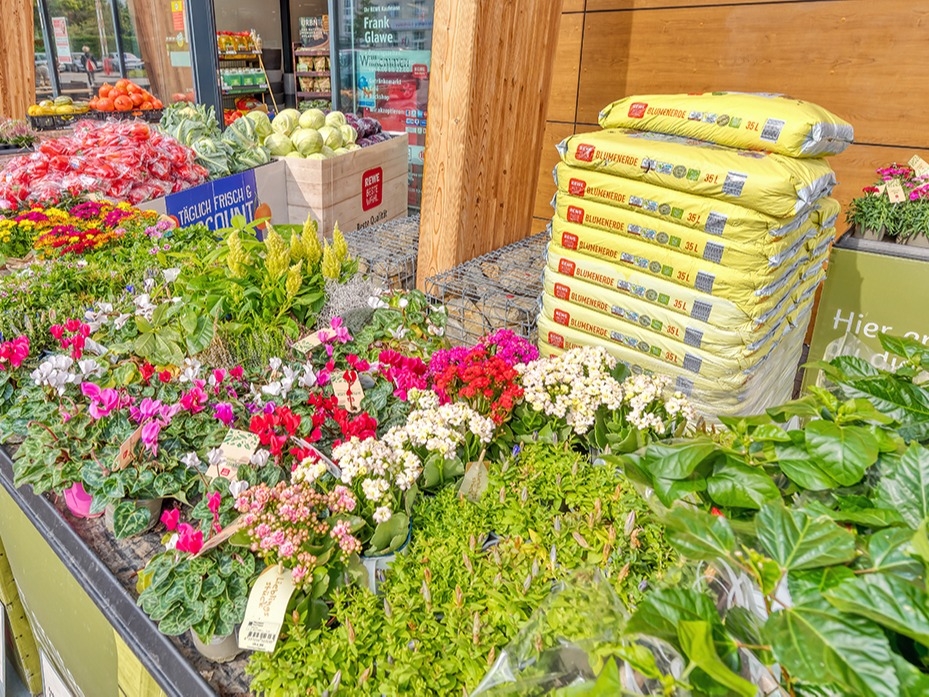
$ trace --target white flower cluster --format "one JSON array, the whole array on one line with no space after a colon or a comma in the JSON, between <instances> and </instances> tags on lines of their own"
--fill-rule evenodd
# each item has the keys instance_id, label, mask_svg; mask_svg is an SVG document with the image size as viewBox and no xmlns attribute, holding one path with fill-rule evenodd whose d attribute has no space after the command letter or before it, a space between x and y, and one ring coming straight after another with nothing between
<instances>
[{"instance_id":1,"label":"white flower cluster","mask_svg":"<svg viewBox=\"0 0 929 697\"><path fill-rule=\"evenodd\" d=\"M627 416L629 423L640 430L653 430L661 434L668 428L663 416L671 420L678 416L684 419L688 424L696 420L695 410L681 392L675 392L666 399L664 395L671 383L671 379L665 376L640 374L629 378L622 384L625 392L624 400L630 410Z\"/></svg>"},{"instance_id":2,"label":"white flower cluster","mask_svg":"<svg viewBox=\"0 0 929 697\"><path fill-rule=\"evenodd\" d=\"M79 384L91 377L98 376L103 373L103 368L94 359L83 359L76 363L71 357L63 354L56 354L46 359L31 373L31 377L36 385L40 386L45 385L55 389L58 395L63 395L68 384Z\"/></svg>"},{"instance_id":3,"label":"white flower cluster","mask_svg":"<svg viewBox=\"0 0 929 697\"><path fill-rule=\"evenodd\" d=\"M524 366L516 366L521 373L525 400L533 408L549 416L565 419L577 434L584 435L594 423L597 410L602 406L612 410L620 409L624 393L623 387L610 373L617 361L601 347L584 347L570 350L556 357L540 359Z\"/></svg>"},{"instance_id":4,"label":"white flower cluster","mask_svg":"<svg viewBox=\"0 0 929 697\"><path fill-rule=\"evenodd\" d=\"M420 407L409 414L406 425L393 428L384 436L384 440L395 450L403 450L409 447L423 447L430 451L446 456L452 456L459 445L463 443L467 432L475 435L482 444L489 443L493 436L495 425L491 418L483 416L464 403L446 404L423 409L422 404L430 402L429 398L421 396L419 401Z\"/></svg>"}]
</instances>

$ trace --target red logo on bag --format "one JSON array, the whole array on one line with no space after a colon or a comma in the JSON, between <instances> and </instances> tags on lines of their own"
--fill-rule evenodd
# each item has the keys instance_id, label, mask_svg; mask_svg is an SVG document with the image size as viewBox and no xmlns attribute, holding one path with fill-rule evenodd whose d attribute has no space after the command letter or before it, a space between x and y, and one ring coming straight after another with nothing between
<instances>
[{"instance_id":1,"label":"red logo on bag","mask_svg":"<svg viewBox=\"0 0 929 697\"><path fill-rule=\"evenodd\" d=\"M578 236L570 233L563 233L562 238L562 246L567 249L576 250L578 246Z\"/></svg>"},{"instance_id":2,"label":"red logo on bag","mask_svg":"<svg viewBox=\"0 0 929 697\"><path fill-rule=\"evenodd\" d=\"M566 286L560 283L556 283L554 286L554 294L556 298L564 300L570 300L570 289Z\"/></svg>"},{"instance_id":3,"label":"red logo on bag","mask_svg":"<svg viewBox=\"0 0 929 697\"><path fill-rule=\"evenodd\" d=\"M629 118L636 118L638 119L643 118L646 112L648 105L647 103L635 102L630 107L628 114Z\"/></svg>"},{"instance_id":4,"label":"red logo on bag","mask_svg":"<svg viewBox=\"0 0 929 697\"><path fill-rule=\"evenodd\" d=\"M586 182L572 177L569 181L569 194L575 196L583 197L586 193Z\"/></svg>"},{"instance_id":5,"label":"red logo on bag","mask_svg":"<svg viewBox=\"0 0 929 697\"><path fill-rule=\"evenodd\" d=\"M558 348L564 348L564 338L560 335L554 332L548 332L548 343L552 346Z\"/></svg>"},{"instance_id":6,"label":"red logo on bag","mask_svg":"<svg viewBox=\"0 0 929 697\"><path fill-rule=\"evenodd\" d=\"M576 157L579 161L590 162L592 161L596 150L596 147L592 145L579 144L576 151Z\"/></svg>"},{"instance_id":7,"label":"red logo on bag","mask_svg":"<svg viewBox=\"0 0 929 697\"><path fill-rule=\"evenodd\" d=\"M567 210L567 218L568 222L582 224L584 221L584 210L576 206L570 205Z\"/></svg>"},{"instance_id":8,"label":"red logo on bag","mask_svg":"<svg viewBox=\"0 0 929 697\"><path fill-rule=\"evenodd\" d=\"M559 309L555 309L553 313L553 318L556 323L568 326L570 322L570 315L566 311Z\"/></svg>"},{"instance_id":9,"label":"red logo on bag","mask_svg":"<svg viewBox=\"0 0 929 697\"><path fill-rule=\"evenodd\" d=\"M364 212L381 205L383 200L383 169L379 167L367 171L362 174L362 208Z\"/></svg>"},{"instance_id":10,"label":"red logo on bag","mask_svg":"<svg viewBox=\"0 0 929 697\"><path fill-rule=\"evenodd\" d=\"M576 264L572 261L565 259L559 260L558 271L563 274L573 276L576 268Z\"/></svg>"}]
</instances>

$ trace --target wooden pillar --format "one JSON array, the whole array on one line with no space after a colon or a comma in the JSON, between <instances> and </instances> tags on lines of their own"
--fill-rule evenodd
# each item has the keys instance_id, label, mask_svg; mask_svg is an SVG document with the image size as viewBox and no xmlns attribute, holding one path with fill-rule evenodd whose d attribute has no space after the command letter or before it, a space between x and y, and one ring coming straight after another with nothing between
<instances>
[{"instance_id":1,"label":"wooden pillar","mask_svg":"<svg viewBox=\"0 0 929 697\"><path fill-rule=\"evenodd\" d=\"M426 278L490 251L529 236L556 45L563 0L436 0L435 7L417 284L422 289Z\"/></svg>"},{"instance_id":2,"label":"wooden pillar","mask_svg":"<svg viewBox=\"0 0 929 697\"><path fill-rule=\"evenodd\" d=\"M35 100L35 72L33 38L33 0L2 0L2 19L0 19L0 115L19 119L25 118L27 109Z\"/></svg>"},{"instance_id":3,"label":"wooden pillar","mask_svg":"<svg viewBox=\"0 0 929 697\"><path fill-rule=\"evenodd\" d=\"M136 34L140 47L141 57L145 64L146 72L151 84L150 91L167 104L174 93L186 92L193 87L193 80L190 68L178 68L171 65L167 44L180 32L174 27L171 11L171 3L166 0L129 0L129 7L135 22ZM178 47L176 50L190 50L188 45L186 49ZM183 9L187 11L186 2Z\"/></svg>"}]
</instances>

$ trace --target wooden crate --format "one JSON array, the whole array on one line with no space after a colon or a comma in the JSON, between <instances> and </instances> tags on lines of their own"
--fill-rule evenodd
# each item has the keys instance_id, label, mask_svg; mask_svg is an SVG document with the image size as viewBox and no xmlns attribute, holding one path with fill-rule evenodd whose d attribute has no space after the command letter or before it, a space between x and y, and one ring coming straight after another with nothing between
<instances>
[{"instance_id":1,"label":"wooden crate","mask_svg":"<svg viewBox=\"0 0 929 697\"><path fill-rule=\"evenodd\" d=\"M302 223L311 213L318 222L323 235L330 238L336 222L344 233L406 215L408 203L408 141L406 136L398 136L387 141L326 160L308 160L297 158L282 158L286 168L288 215L290 223Z\"/></svg>"}]
</instances>

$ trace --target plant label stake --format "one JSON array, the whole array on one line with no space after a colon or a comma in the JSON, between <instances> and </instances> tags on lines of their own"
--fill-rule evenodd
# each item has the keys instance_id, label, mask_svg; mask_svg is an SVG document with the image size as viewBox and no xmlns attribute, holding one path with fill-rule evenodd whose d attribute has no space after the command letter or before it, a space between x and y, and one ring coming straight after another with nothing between
<instances>
[{"instance_id":1,"label":"plant label stake","mask_svg":"<svg viewBox=\"0 0 929 697\"><path fill-rule=\"evenodd\" d=\"M307 336L293 344L293 349L302 353L307 354L317 347L323 344L328 338L328 333L324 330L320 330Z\"/></svg>"},{"instance_id":2,"label":"plant label stake","mask_svg":"<svg viewBox=\"0 0 929 697\"><path fill-rule=\"evenodd\" d=\"M914 155L909 161L908 163L918 177L929 176L929 164L918 155Z\"/></svg>"},{"instance_id":3,"label":"plant label stake","mask_svg":"<svg viewBox=\"0 0 929 697\"><path fill-rule=\"evenodd\" d=\"M141 438L142 431L144 424L138 427L121 445L115 460L114 467L114 471L124 470L135 458L135 450Z\"/></svg>"},{"instance_id":4,"label":"plant label stake","mask_svg":"<svg viewBox=\"0 0 929 697\"><path fill-rule=\"evenodd\" d=\"M294 436L291 439L300 447L309 450L315 454L320 460L326 463L329 474L337 479L341 479L341 469L328 457L313 445L301 438Z\"/></svg>"},{"instance_id":5,"label":"plant label stake","mask_svg":"<svg viewBox=\"0 0 929 697\"><path fill-rule=\"evenodd\" d=\"M334 377L331 381L333 392L338 399L338 403L351 413L357 413L361 411L361 402L364 397L363 389L357 379L350 383L343 377Z\"/></svg>"},{"instance_id":6,"label":"plant label stake","mask_svg":"<svg viewBox=\"0 0 929 697\"><path fill-rule=\"evenodd\" d=\"M220 447L224 461L216 465L212 465L207 469L206 476L211 480L221 476L226 478L230 481L234 481L237 476L238 467L249 462L251 457L259 444L259 435L237 429L229 429Z\"/></svg>"},{"instance_id":7,"label":"plant label stake","mask_svg":"<svg viewBox=\"0 0 929 697\"><path fill-rule=\"evenodd\" d=\"M278 640L289 600L295 589L291 572L280 565L276 565L268 568L258 577L249 595L244 620L239 631L238 644L240 649L267 652L273 652Z\"/></svg>"},{"instance_id":8,"label":"plant label stake","mask_svg":"<svg viewBox=\"0 0 929 697\"><path fill-rule=\"evenodd\" d=\"M245 527L244 516L240 516L218 533L208 539L203 545L200 551L194 555L194 558L200 557L210 550L215 548L232 537L236 533Z\"/></svg>"},{"instance_id":9,"label":"plant label stake","mask_svg":"<svg viewBox=\"0 0 929 697\"><path fill-rule=\"evenodd\" d=\"M893 179L887 183L887 193L890 200L894 204L903 202L907 200L906 194L899 180Z\"/></svg>"}]
</instances>

